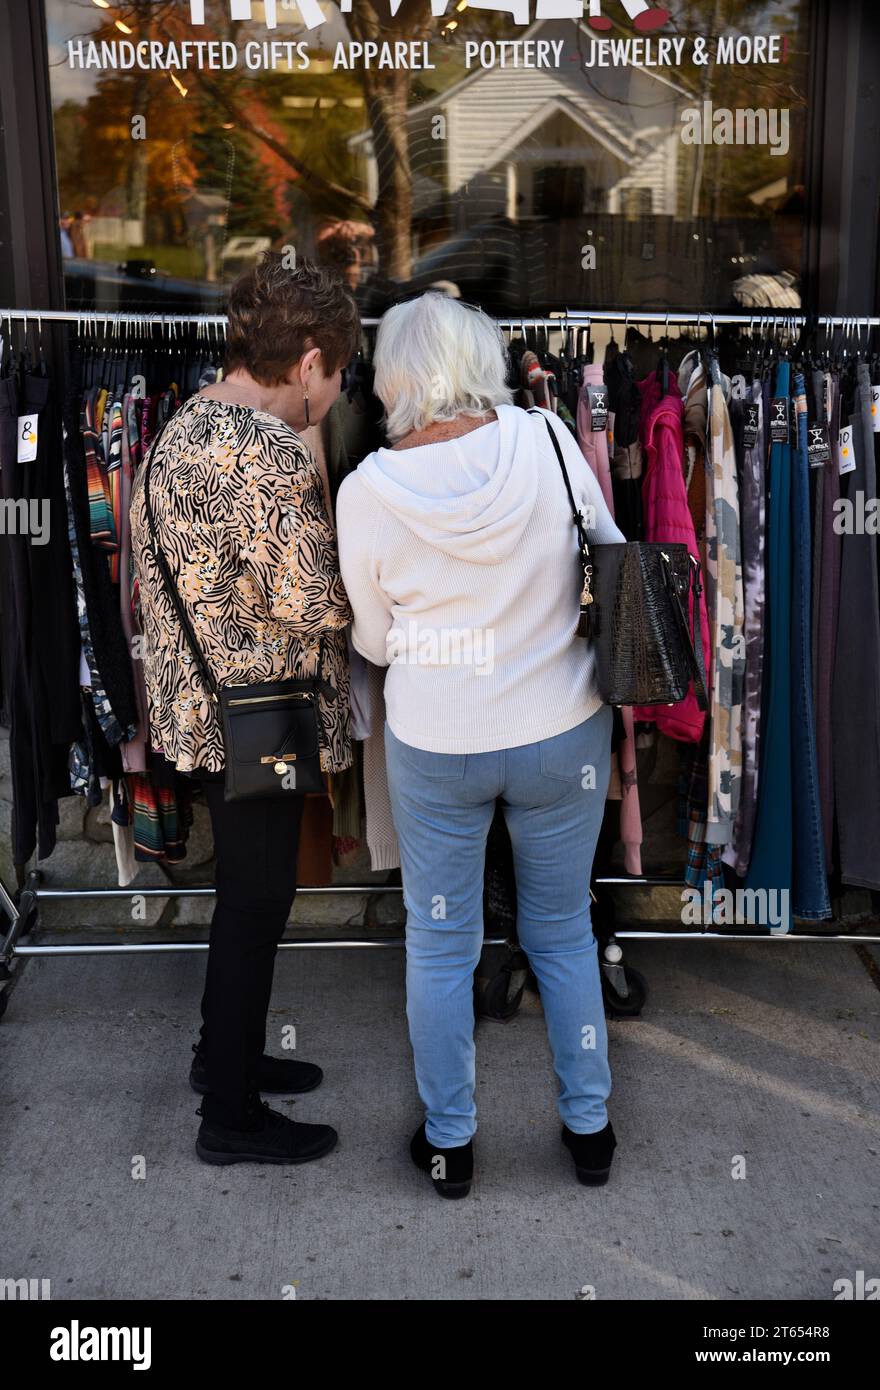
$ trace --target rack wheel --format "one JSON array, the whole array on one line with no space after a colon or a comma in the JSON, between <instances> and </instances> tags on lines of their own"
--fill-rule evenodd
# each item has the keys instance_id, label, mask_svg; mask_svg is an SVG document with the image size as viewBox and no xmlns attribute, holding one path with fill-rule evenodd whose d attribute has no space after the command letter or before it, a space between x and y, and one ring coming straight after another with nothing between
<instances>
[{"instance_id":1,"label":"rack wheel","mask_svg":"<svg viewBox=\"0 0 880 1390\"><path fill-rule=\"evenodd\" d=\"M510 951L500 970L494 975L488 978L477 973L474 978L474 1004L476 1017L501 1022L508 1022L519 1009L528 974L528 960L521 951Z\"/></svg>"},{"instance_id":2,"label":"rack wheel","mask_svg":"<svg viewBox=\"0 0 880 1390\"><path fill-rule=\"evenodd\" d=\"M602 981L603 995L608 1015L612 1017L636 1017L640 1015L647 999L648 993L647 983L643 975L631 966L623 966L628 993L626 996L621 996L602 971Z\"/></svg>"},{"instance_id":3,"label":"rack wheel","mask_svg":"<svg viewBox=\"0 0 880 1390\"><path fill-rule=\"evenodd\" d=\"M30 875L27 885L21 892L16 901L21 920L18 936L23 937L29 934L37 924L38 908L38 900L31 880L36 875Z\"/></svg>"}]
</instances>

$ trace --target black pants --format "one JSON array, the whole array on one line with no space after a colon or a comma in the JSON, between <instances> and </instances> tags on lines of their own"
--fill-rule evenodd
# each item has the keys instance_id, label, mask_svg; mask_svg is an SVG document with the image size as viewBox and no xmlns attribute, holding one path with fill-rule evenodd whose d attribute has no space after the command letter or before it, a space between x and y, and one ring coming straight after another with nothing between
<instances>
[{"instance_id":1,"label":"black pants","mask_svg":"<svg viewBox=\"0 0 880 1390\"><path fill-rule=\"evenodd\" d=\"M295 796L225 803L222 777L201 778L212 821L216 858L216 904L212 920L205 987L202 1002L202 1040L210 1090L201 1109L207 1119L236 1128L245 1125L248 1101L258 1092L257 1068L265 1047L266 1024L276 953L295 896L298 841L305 799Z\"/></svg>"}]
</instances>

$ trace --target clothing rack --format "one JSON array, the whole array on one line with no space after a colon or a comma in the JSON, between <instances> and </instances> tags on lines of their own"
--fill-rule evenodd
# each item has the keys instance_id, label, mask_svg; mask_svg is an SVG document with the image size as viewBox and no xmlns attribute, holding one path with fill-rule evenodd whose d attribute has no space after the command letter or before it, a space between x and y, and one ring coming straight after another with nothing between
<instances>
[{"instance_id":1,"label":"clothing rack","mask_svg":"<svg viewBox=\"0 0 880 1390\"><path fill-rule=\"evenodd\" d=\"M624 310L561 310L549 316L520 316L495 318L501 327L512 329L523 327L563 330L568 326L583 327L591 323L645 323L675 326L693 325L708 329L720 325L747 325L760 329L772 324L793 328L809 325L817 328L840 329L849 334L880 327L880 316L815 316L760 308L748 313L733 313ZM187 326L225 330L228 321L225 315L172 314L122 311L10 309L2 308L0 312L0 321L29 323L36 321L38 329L43 322L66 323L92 327L100 325L117 333L124 327L157 327L161 329ZM375 317L363 317L361 321L363 327L376 327L381 320Z\"/></svg>"},{"instance_id":2,"label":"clothing rack","mask_svg":"<svg viewBox=\"0 0 880 1390\"><path fill-rule=\"evenodd\" d=\"M6 916L10 927L0 942L0 1018L4 1012L13 957L160 953L208 950L208 941L20 944L20 937L31 929L40 901L106 899L212 897L213 887L111 888L77 889L41 887L42 874L37 870L28 873L17 902L0 877L0 917ZM720 325L746 326L761 331L774 326L790 331L803 327L840 331L860 342L862 333L880 327L880 316L813 315L760 308L742 313L640 310L561 310L549 316L499 316L495 321L504 329L539 329L563 331L596 323L686 325L713 331ZM5 323L35 324L40 335L43 323L65 323L115 336L126 330L169 330L188 327L225 334L227 319L223 314L174 314L126 311L11 309L0 309L0 336ZM880 943L880 934L772 932L733 930L670 931L629 928L616 929L603 943L602 971L622 998L627 998L628 988L618 939L681 941L704 940L732 942L758 941ZM347 938L282 940L279 949L387 949L405 946L404 938ZM402 887L370 884L297 888L297 895L402 895ZM599 886L683 887L682 880L664 876L611 874L593 880ZM486 946L509 945L505 938L485 938ZM377 327L380 318L361 318L363 327Z\"/></svg>"}]
</instances>

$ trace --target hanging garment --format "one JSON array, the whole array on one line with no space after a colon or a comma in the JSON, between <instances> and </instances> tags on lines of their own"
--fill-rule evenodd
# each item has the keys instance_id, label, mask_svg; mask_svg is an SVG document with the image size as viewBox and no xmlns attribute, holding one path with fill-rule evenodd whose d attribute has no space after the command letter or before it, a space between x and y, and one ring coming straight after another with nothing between
<instances>
[{"instance_id":1,"label":"hanging garment","mask_svg":"<svg viewBox=\"0 0 880 1390\"><path fill-rule=\"evenodd\" d=\"M738 402L737 419L734 431L742 455L741 480L742 565L743 571L745 660L742 736L742 785L734 832L731 858L725 857L740 877L745 877L749 864L756 813L760 770L761 722L766 614L765 559L765 439L761 382L752 382L745 401Z\"/></svg>"},{"instance_id":2,"label":"hanging garment","mask_svg":"<svg viewBox=\"0 0 880 1390\"><path fill-rule=\"evenodd\" d=\"M769 502L767 534L767 638L765 646L765 690L761 740L761 762L754 839L746 882L748 888L791 891L793 852L792 775L792 719L791 624L792 609L791 448L787 438L771 440ZM780 362L776 369L774 399L784 401L787 411L790 392L790 363Z\"/></svg>"},{"instance_id":3,"label":"hanging garment","mask_svg":"<svg viewBox=\"0 0 880 1390\"><path fill-rule=\"evenodd\" d=\"M614 516L614 505L606 430L607 417L608 393L604 383L602 367L598 364L588 364L582 368L582 383L578 400L576 420L576 436L582 452L599 484L608 509Z\"/></svg>"},{"instance_id":4,"label":"hanging garment","mask_svg":"<svg viewBox=\"0 0 880 1390\"><path fill-rule=\"evenodd\" d=\"M384 744L385 717L384 686L387 669L368 663L371 735L363 742L364 795L366 818L366 837L370 855L372 872L400 868L400 849L393 821L387 775Z\"/></svg>"},{"instance_id":5,"label":"hanging garment","mask_svg":"<svg viewBox=\"0 0 880 1390\"><path fill-rule=\"evenodd\" d=\"M120 417L126 424L120 436L119 493L120 500L118 572L119 582L120 620L128 644L137 711L137 728L133 738L124 742L120 748L125 772L146 772L146 749L148 729L147 697L143 671L142 638L132 605L132 583L131 535L129 512L134 472L131 449L131 432L128 426L132 416L132 398L126 394L121 404Z\"/></svg>"},{"instance_id":6,"label":"hanging garment","mask_svg":"<svg viewBox=\"0 0 880 1390\"><path fill-rule=\"evenodd\" d=\"M69 745L80 733L80 714L77 693L78 641L66 536L63 479L59 447L57 411L49 377L25 365L0 382L0 492L5 514L2 538L2 658L10 732L9 751L13 798L11 834L13 861L21 867L37 849L40 859L51 853L55 845L59 798L70 794L67 766ZM28 420L27 440L22 433Z\"/></svg>"},{"instance_id":7,"label":"hanging garment","mask_svg":"<svg viewBox=\"0 0 880 1390\"><path fill-rule=\"evenodd\" d=\"M331 885L333 872L332 848L333 811L328 795L315 793L305 796L297 852L297 887L324 887Z\"/></svg>"},{"instance_id":8,"label":"hanging garment","mask_svg":"<svg viewBox=\"0 0 880 1390\"><path fill-rule=\"evenodd\" d=\"M175 768L157 752L149 754L147 774L135 773L128 777L128 793L132 810L135 857L138 862L164 861L172 864L181 862L186 856L186 843L193 820L191 779L177 774Z\"/></svg>"},{"instance_id":9,"label":"hanging garment","mask_svg":"<svg viewBox=\"0 0 880 1390\"><path fill-rule=\"evenodd\" d=\"M837 637L840 588L841 540L834 527L835 509L840 490L837 454L840 407L840 396L836 374L816 372L814 376L814 419L828 426L829 459L811 470L814 483L813 554L813 590L812 661L819 792L826 866L830 871L834 861L834 787L832 721L832 696Z\"/></svg>"},{"instance_id":10,"label":"hanging garment","mask_svg":"<svg viewBox=\"0 0 880 1390\"><path fill-rule=\"evenodd\" d=\"M791 508L790 520L793 552L791 652L792 679L793 871L792 911L796 916L817 921L831 914L820 809L812 689L810 610L811 564L807 407L804 376L798 371L795 375L794 397L796 433L792 455Z\"/></svg>"},{"instance_id":11,"label":"hanging garment","mask_svg":"<svg viewBox=\"0 0 880 1390\"><path fill-rule=\"evenodd\" d=\"M611 775L607 799L620 802L619 831L623 846L626 872L636 875L641 874L642 827L637 782L637 766L633 711L631 707L622 707L620 715L622 725L621 736L612 754ZM604 385L602 368L597 364L585 364L582 369L582 382L577 409L577 438L582 452L599 484L610 513L613 518L615 504L610 471L606 425L601 422L607 411L607 391Z\"/></svg>"},{"instance_id":12,"label":"hanging garment","mask_svg":"<svg viewBox=\"0 0 880 1390\"><path fill-rule=\"evenodd\" d=\"M641 399L631 360L626 352L613 352L606 357L605 376L609 392L609 402L613 433L610 453L615 520L628 541L641 541L643 537L642 493L641 487L643 468L642 450L638 435L638 427Z\"/></svg>"},{"instance_id":13,"label":"hanging garment","mask_svg":"<svg viewBox=\"0 0 880 1390\"><path fill-rule=\"evenodd\" d=\"M120 887L126 887L135 877L138 871L138 865L135 853L133 823L128 798L128 791L125 778L110 783L109 795L110 816L117 866L117 879Z\"/></svg>"},{"instance_id":14,"label":"hanging garment","mask_svg":"<svg viewBox=\"0 0 880 1390\"><path fill-rule=\"evenodd\" d=\"M745 669L743 593L739 507L733 439L722 377L715 357L710 358L709 434L706 467L707 493L707 572L706 597L710 615L711 695L707 840L723 846L730 842L739 805L742 769L742 700Z\"/></svg>"},{"instance_id":15,"label":"hanging garment","mask_svg":"<svg viewBox=\"0 0 880 1390\"><path fill-rule=\"evenodd\" d=\"M840 851L840 872L844 883L880 890L880 718L880 600L878 596L877 538L862 527L842 532L840 599L832 700L832 720L835 793ZM857 367L857 385L854 408L848 419L851 426L855 468L841 476L841 499L847 499L855 510L860 501L877 497L877 469L871 411L870 374L865 362Z\"/></svg>"},{"instance_id":16,"label":"hanging garment","mask_svg":"<svg viewBox=\"0 0 880 1390\"><path fill-rule=\"evenodd\" d=\"M36 501L44 529L39 543L27 544L29 572L32 632L38 637L32 644L33 684L40 692L43 746L55 745L62 755L55 754L58 795L67 794L66 749L79 732L81 720L77 683L80 645L71 564L58 406L54 385L46 376L27 373L24 379L24 411L38 414L38 445L36 458L24 465L25 496L31 509Z\"/></svg>"},{"instance_id":17,"label":"hanging garment","mask_svg":"<svg viewBox=\"0 0 880 1390\"><path fill-rule=\"evenodd\" d=\"M677 789L677 831L688 842L683 880L687 887L701 889L706 881L712 885L712 901L716 890L724 888L724 876L721 846L708 843L706 836L708 805L709 723L699 746L679 744L679 771Z\"/></svg>"},{"instance_id":18,"label":"hanging garment","mask_svg":"<svg viewBox=\"0 0 880 1390\"><path fill-rule=\"evenodd\" d=\"M0 497L5 513L4 533L0 538L0 551L2 567L3 663L7 712L10 723L9 757L13 796L11 831L12 858L16 866L24 866L38 847L41 859L54 849L58 816L57 799L45 794L40 732L35 722L32 657L31 592L28 555L30 522L24 475L26 466L19 452L19 422L26 414L17 376L0 380Z\"/></svg>"},{"instance_id":19,"label":"hanging garment","mask_svg":"<svg viewBox=\"0 0 880 1390\"><path fill-rule=\"evenodd\" d=\"M706 541L706 462L708 415L708 391L705 369L698 353L694 350L683 357L679 370L678 382L684 405L683 431L684 437L684 464L688 503L694 525L694 530L704 574L707 570Z\"/></svg>"},{"instance_id":20,"label":"hanging garment","mask_svg":"<svg viewBox=\"0 0 880 1390\"><path fill-rule=\"evenodd\" d=\"M553 404L549 387L549 374L544 371L536 354L532 350L528 350L522 354L521 365L521 385L523 392L530 393L535 405L547 410L553 410Z\"/></svg>"},{"instance_id":21,"label":"hanging garment","mask_svg":"<svg viewBox=\"0 0 880 1390\"><path fill-rule=\"evenodd\" d=\"M657 400L648 410L643 430L645 473L642 487L645 542L683 543L691 556L700 560L691 515L688 507L682 463L684 449L682 423L682 401L677 391ZM675 705L636 707L634 719L654 722L659 731L677 740L697 743L701 740L707 713L699 708L692 683L686 697ZM704 653L710 653L710 633L705 604L700 603L699 614L702 648ZM694 624L694 594L689 595L689 624ZM707 683L711 678L711 671L707 663ZM645 397L651 399L650 390Z\"/></svg>"},{"instance_id":22,"label":"hanging garment","mask_svg":"<svg viewBox=\"0 0 880 1390\"><path fill-rule=\"evenodd\" d=\"M119 617L119 593L110 580L107 556L92 544L86 459L80 427L80 402L77 389L73 384L79 380L78 366L75 360L69 375L71 391L65 406L65 434L64 453L71 526L71 546L75 544L80 606L80 627L86 621L91 658L89 665L94 679L104 693L115 727L107 719L103 734L113 743L132 738L137 726L137 711L129 650Z\"/></svg>"}]
</instances>

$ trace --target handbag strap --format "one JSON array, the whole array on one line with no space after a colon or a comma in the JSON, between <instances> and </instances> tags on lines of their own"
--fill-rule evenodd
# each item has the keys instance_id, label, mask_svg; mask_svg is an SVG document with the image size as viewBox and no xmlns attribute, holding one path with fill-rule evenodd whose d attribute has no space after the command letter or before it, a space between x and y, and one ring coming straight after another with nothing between
<instances>
[{"instance_id":1,"label":"handbag strap","mask_svg":"<svg viewBox=\"0 0 880 1390\"><path fill-rule=\"evenodd\" d=\"M158 538L150 493L150 472L159 440L173 417L169 416L160 428L152 444L144 466L144 502L153 555L167 594L174 610L204 686L216 704L219 698L219 687L200 647L179 592L167 558ZM338 691L321 677L324 662L325 640L323 634L319 640L317 671L314 681L328 698L336 699Z\"/></svg>"},{"instance_id":2,"label":"handbag strap","mask_svg":"<svg viewBox=\"0 0 880 1390\"><path fill-rule=\"evenodd\" d=\"M592 576L592 564L590 560L589 547L582 514L577 505L559 441L547 417L548 412L538 409L530 409L527 413L542 416L560 466L571 508L573 522L576 529L586 588L588 589Z\"/></svg>"}]
</instances>

